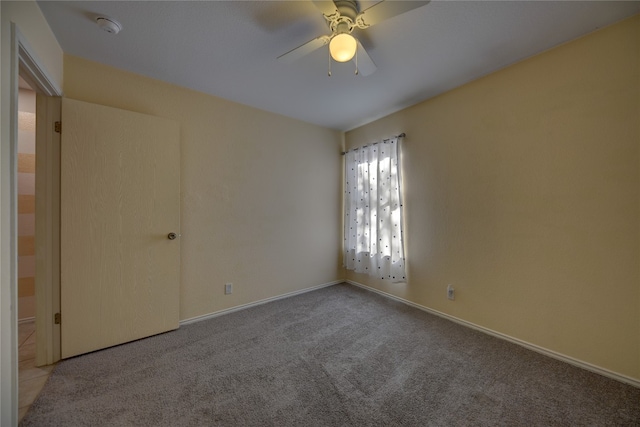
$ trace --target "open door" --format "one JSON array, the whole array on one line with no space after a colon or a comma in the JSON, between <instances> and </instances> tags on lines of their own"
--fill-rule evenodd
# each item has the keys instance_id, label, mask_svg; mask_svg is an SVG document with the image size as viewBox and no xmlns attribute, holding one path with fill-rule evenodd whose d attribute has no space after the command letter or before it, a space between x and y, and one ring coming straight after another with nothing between
<instances>
[{"instance_id":1,"label":"open door","mask_svg":"<svg viewBox=\"0 0 640 427\"><path fill-rule=\"evenodd\" d=\"M178 123L165 119L69 99L62 99L61 179L61 356L66 358L175 329L179 326L180 232L180 159Z\"/></svg>"}]
</instances>

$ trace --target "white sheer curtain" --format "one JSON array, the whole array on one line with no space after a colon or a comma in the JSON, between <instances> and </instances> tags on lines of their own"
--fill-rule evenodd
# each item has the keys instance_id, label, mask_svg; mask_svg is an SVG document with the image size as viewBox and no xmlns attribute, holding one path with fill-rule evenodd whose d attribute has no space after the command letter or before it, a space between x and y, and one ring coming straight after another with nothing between
<instances>
[{"instance_id":1,"label":"white sheer curtain","mask_svg":"<svg viewBox=\"0 0 640 427\"><path fill-rule=\"evenodd\" d=\"M405 263L402 234L401 195L399 155L399 142L398 137L375 144L349 151L345 155L345 218L344 241L344 266L348 269L397 282L405 281Z\"/></svg>"}]
</instances>

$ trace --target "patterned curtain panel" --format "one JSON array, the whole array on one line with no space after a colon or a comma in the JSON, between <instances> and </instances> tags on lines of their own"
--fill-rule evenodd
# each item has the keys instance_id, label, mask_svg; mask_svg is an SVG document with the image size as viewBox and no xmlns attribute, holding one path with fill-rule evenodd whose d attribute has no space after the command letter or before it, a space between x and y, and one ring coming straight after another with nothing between
<instances>
[{"instance_id":1,"label":"patterned curtain panel","mask_svg":"<svg viewBox=\"0 0 640 427\"><path fill-rule=\"evenodd\" d=\"M345 154L345 218L344 241L344 266L348 269L397 282L405 281L405 264L402 234L402 228L400 170L398 148L399 144L398 137L378 143L352 150Z\"/></svg>"}]
</instances>

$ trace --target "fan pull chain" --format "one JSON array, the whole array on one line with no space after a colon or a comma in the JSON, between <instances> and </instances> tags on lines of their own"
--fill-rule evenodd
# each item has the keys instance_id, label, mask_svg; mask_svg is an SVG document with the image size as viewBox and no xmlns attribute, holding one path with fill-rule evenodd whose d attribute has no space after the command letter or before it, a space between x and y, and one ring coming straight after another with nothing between
<instances>
[{"instance_id":1,"label":"fan pull chain","mask_svg":"<svg viewBox=\"0 0 640 427\"><path fill-rule=\"evenodd\" d=\"M358 64L358 50L356 46L355 59L355 63L356 67L355 71L355 75L359 75Z\"/></svg>"},{"instance_id":2,"label":"fan pull chain","mask_svg":"<svg viewBox=\"0 0 640 427\"><path fill-rule=\"evenodd\" d=\"M332 76L331 67L331 54L329 49L327 49L328 54L329 52L328 58L329 60L328 75L330 77Z\"/></svg>"}]
</instances>

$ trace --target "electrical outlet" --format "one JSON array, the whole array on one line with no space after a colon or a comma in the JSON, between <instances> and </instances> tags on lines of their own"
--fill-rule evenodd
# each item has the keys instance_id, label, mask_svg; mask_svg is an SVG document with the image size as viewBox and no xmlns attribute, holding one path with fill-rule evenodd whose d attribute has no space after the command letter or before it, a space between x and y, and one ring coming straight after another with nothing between
<instances>
[{"instance_id":1,"label":"electrical outlet","mask_svg":"<svg viewBox=\"0 0 640 427\"><path fill-rule=\"evenodd\" d=\"M455 300L454 289L452 286L452 285L449 284L447 287L447 298L450 300Z\"/></svg>"},{"instance_id":2,"label":"electrical outlet","mask_svg":"<svg viewBox=\"0 0 640 427\"><path fill-rule=\"evenodd\" d=\"M225 294L232 294L232 290L233 284L231 283L226 283L225 286Z\"/></svg>"}]
</instances>

